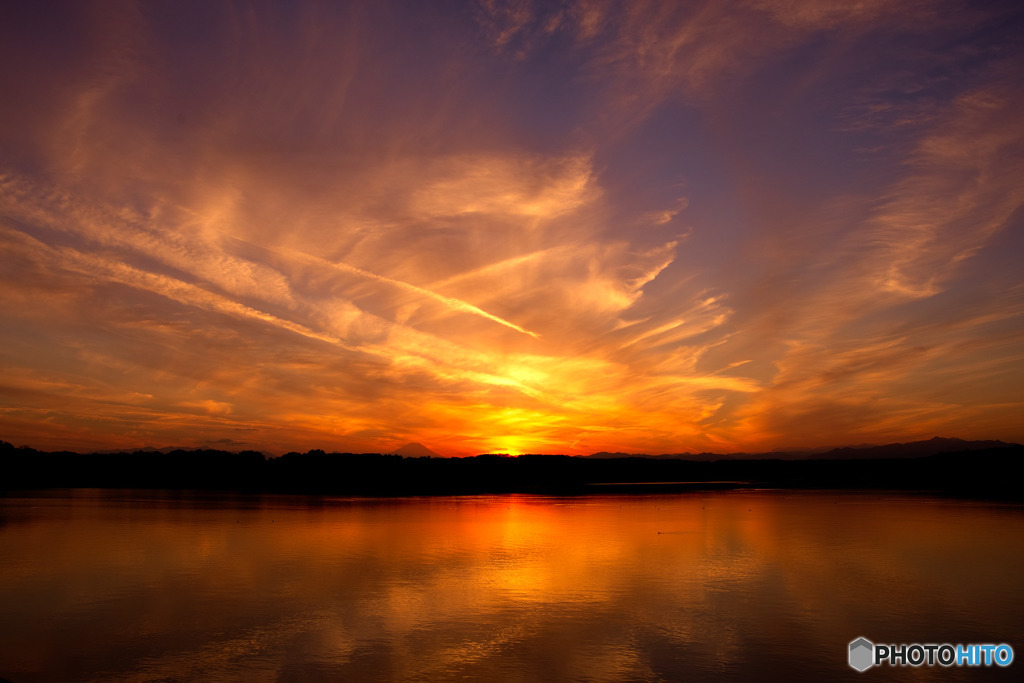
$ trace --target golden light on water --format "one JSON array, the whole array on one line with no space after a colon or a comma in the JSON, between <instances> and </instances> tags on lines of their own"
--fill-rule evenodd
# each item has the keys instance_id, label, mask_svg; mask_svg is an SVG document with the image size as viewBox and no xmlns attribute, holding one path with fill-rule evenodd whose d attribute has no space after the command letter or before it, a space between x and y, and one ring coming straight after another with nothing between
<instances>
[{"instance_id":1,"label":"golden light on water","mask_svg":"<svg viewBox=\"0 0 1024 683\"><path fill-rule=\"evenodd\" d=\"M864 628L881 641L915 628L926 638L1015 638L1020 630L1018 591L1022 549L1005 538L1018 538L1024 521L1015 507L890 494L736 492L665 496L488 496L361 500L187 496L165 493L79 491L25 499L0 499L5 525L0 620L20 624L0 640L0 658L8 673L46 672L51 679L86 680L101 672L139 678L309 678L329 673L336 678L518 679L522 678L615 680L653 678L755 678L767 661L805 678L844 669L843 646Z\"/></svg>"}]
</instances>

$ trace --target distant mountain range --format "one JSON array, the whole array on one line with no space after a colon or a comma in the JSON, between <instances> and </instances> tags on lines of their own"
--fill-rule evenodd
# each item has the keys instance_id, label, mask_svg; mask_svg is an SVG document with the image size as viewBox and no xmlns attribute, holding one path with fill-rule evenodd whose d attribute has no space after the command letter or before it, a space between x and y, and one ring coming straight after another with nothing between
<instances>
[{"instance_id":1,"label":"distant mountain range","mask_svg":"<svg viewBox=\"0 0 1024 683\"><path fill-rule=\"evenodd\" d=\"M867 444L832 448L792 449L766 452L721 454L712 452L690 453L643 454L619 452L597 452L585 457L595 459L640 458L659 460L683 460L695 462L710 462L734 460L843 460L920 458L942 453L1019 447L1019 444L1003 442L998 440L978 440L972 441L955 438L934 437L928 440L880 445ZM413 442L387 453L411 458L424 457L438 458L445 457L420 443ZM154 453L189 452L207 449L168 446L161 448L151 447L102 451L106 453Z\"/></svg>"},{"instance_id":2,"label":"distant mountain range","mask_svg":"<svg viewBox=\"0 0 1024 683\"><path fill-rule=\"evenodd\" d=\"M605 459L635 457L663 460L685 460L699 462L712 462L722 460L757 459L801 460L805 459L838 460L913 458L926 457L941 453L1016 447L1020 444L1008 443L997 440L970 441L954 438L935 437L929 440L881 445L867 445L840 447L829 450L816 449L809 450L776 451L760 453L719 454L707 452L694 454L690 453L661 454L655 455L600 452L591 455L590 458Z\"/></svg>"},{"instance_id":3,"label":"distant mountain range","mask_svg":"<svg viewBox=\"0 0 1024 683\"><path fill-rule=\"evenodd\" d=\"M180 446L150 447L115 449L104 449L100 451L95 451L92 453L115 454L133 454L137 453L156 454L168 454L176 452L192 452L212 450L224 450L222 445L217 444L205 446L190 446L186 447ZM257 452L262 453L264 452L252 449L245 449L246 452Z\"/></svg>"},{"instance_id":4,"label":"distant mountain range","mask_svg":"<svg viewBox=\"0 0 1024 683\"><path fill-rule=\"evenodd\" d=\"M176 452L189 452L202 450L206 450L206 447L188 447L167 446L160 448L151 447L105 450L101 453L118 454L142 453L165 454ZM390 455L400 455L406 457L445 457L419 443L413 442L405 445L395 450L387 452Z\"/></svg>"},{"instance_id":5,"label":"distant mountain range","mask_svg":"<svg viewBox=\"0 0 1024 683\"><path fill-rule=\"evenodd\" d=\"M935 437L929 440L867 447L851 447L837 448L814 457L822 459L880 459L925 457L941 453L1016 447L1020 444L1007 443L997 440L968 441L954 438Z\"/></svg>"}]
</instances>

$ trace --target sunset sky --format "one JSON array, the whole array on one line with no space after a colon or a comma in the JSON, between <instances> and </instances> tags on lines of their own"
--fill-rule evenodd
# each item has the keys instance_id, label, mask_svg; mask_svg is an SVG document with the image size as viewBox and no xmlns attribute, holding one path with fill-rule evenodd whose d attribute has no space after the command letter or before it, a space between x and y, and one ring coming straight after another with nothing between
<instances>
[{"instance_id":1,"label":"sunset sky","mask_svg":"<svg viewBox=\"0 0 1024 683\"><path fill-rule=\"evenodd\" d=\"M4 2L0 18L0 439L42 449L92 450L167 446L380 452L418 441L440 453L732 452L916 440L936 436L1024 441L1024 10L1019 2L862 0L373 2Z\"/></svg>"}]
</instances>

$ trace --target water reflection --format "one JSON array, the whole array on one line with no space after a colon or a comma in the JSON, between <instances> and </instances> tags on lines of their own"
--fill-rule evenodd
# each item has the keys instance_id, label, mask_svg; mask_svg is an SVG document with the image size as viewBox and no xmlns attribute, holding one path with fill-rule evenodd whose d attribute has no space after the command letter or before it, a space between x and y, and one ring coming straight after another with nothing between
<instances>
[{"instance_id":1,"label":"water reflection","mask_svg":"<svg viewBox=\"0 0 1024 683\"><path fill-rule=\"evenodd\" d=\"M638 497L603 496L565 499L523 496L365 500L189 497L137 492L118 494L80 491L42 497L0 499L0 676L13 680L381 680L678 680L684 678L856 678L845 662L845 644L862 634L878 642L1007 642L1024 653L1023 516L1020 507L902 496L736 492ZM888 670L898 678L955 679L978 671L925 669Z\"/></svg>"}]
</instances>

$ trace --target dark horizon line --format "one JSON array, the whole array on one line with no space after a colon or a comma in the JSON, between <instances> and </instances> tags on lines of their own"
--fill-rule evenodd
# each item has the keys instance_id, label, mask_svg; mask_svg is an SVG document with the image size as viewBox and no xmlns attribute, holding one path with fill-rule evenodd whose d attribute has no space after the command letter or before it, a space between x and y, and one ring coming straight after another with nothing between
<instances>
[{"instance_id":1,"label":"dark horizon line","mask_svg":"<svg viewBox=\"0 0 1024 683\"><path fill-rule=\"evenodd\" d=\"M419 455L401 452L406 446L390 451L330 451L314 448L305 452L289 451L280 455L254 448L245 448L235 451L213 446L185 447L181 446L147 447L86 451L65 450L45 451L28 445L16 446L5 440L0 440L0 450L30 451L41 454L106 455L142 455L207 452L235 455L258 454L268 459L309 455L344 456L401 456L407 458L468 459L484 457L536 457L598 459L628 459L633 458L661 460L693 460L699 462L715 462L719 460L816 460L845 459L868 456L878 459L921 457L957 450L973 450L1022 447L1022 444L994 439L966 440L955 437L935 437L931 439L875 445L849 445L829 447L799 448L754 452L717 453L712 451L664 453L640 453L599 451L587 454L549 453L526 453L514 454L499 452L480 453L466 456L449 456L439 454L425 447L429 454Z\"/></svg>"},{"instance_id":2,"label":"dark horizon line","mask_svg":"<svg viewBox=\"0 0 1024 683\"><path fill-rule=\"evenodd\" d=\"M1009 475L1024 458L1024 446L1013 444L888 457L872 449L847 453L848 457L793 459L780 458L699 460L678 458L612 457L489 454L460 458L411 457L385 454L329 454L318 449L268 459L258 451L231 452L212 450L78 454L69 451L45 453L0 442L0 491L42 489L158 489L387 497L418 495L458 495L512 493L533 493L554 495L663 493L702 490L769 488L794 489L884 489L981 498L1024 500L1024 490L1018 478ZM982 446L986 442L962 442Z\"/></svg>"}]
</instances>

